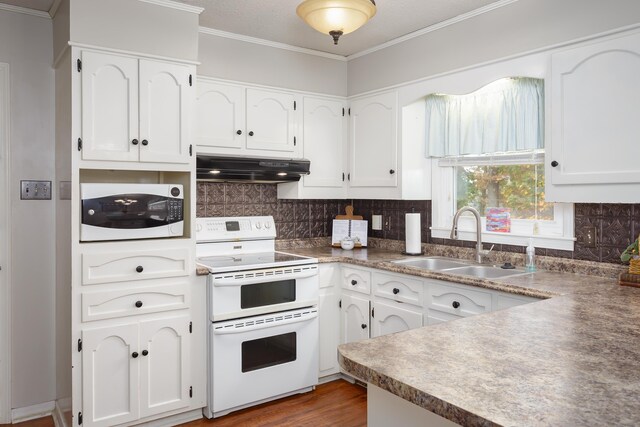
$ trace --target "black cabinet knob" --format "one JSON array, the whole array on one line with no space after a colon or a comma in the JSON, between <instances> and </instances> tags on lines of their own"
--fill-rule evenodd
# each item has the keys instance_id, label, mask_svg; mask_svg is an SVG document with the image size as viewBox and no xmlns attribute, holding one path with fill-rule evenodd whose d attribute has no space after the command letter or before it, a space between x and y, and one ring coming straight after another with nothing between
<instances>
[{"instance_id":1,"label":"black cabinet knob","mask_svg":"<svg viewBox=\"0 0 640 427\"><path fill-rule=\"evenodd\" d=\"M393 175L394 173L395 175L395 170L391 169L390 169L389 173Z\"/></svg>"},{"instance_id":2,"label":"black cabinet knob","mask_svg":"<svg viewBox=\"0 0 640 427\"><path fill-rule=\"evenodd\" d=\"M393 294L396 295L401 291L397 288L393 288Z\"/></svg>"},{"instance_id":3,"label":"black cabinet knob","mask_svg":"<svg viewBox=\"0 0 640 427\"><path fill-rule=\"evenodd\" d=\"M134 145L138 145L139 142L138 139L134 139L130 142Z\"/></svg>"},{"instance_id":4,"label":"black cabinet knob","mask_svg":"<svg viewBox=\"0 0 640 427\"><path fill-rule=\"evenodd\" d=\"M558 162L554 160L554 161L551 162L551 166L553 167L557 167L559 164Z\"/></svg>"},{"instance_id":5,"label":"black cabinet knob","mask_svg":"<svg viewBox=\"0 0 640 427\"><path fill-rule=\"evenodd\" d=\"M253 136L254 134L254 132L253 131L249 131L248 135L249 133L249 136Z\"/></svg>"},{"instance_id":6,"label":"black cabinet knob","mask_svg":"<svg viewBox=\"0 0 640 427\"><path fill-rule=\"evenodd\" d=\"M147 356L149 354L148 350L143 350L142 353L143 356Z\"/></svg>"},{"instance_id":7,"label":"black cabinet knob","mask_svg":"<svg viewBox=\"0 0 640 427\"><path fill-rule=\"evenodd\" d=\"M143 272L143 268L142 266L138 266L137 265L136 270L138 273L142 273Z\"/></svg>"},{"instance_id":8,"label":"black cabinet knob","mask_svg":"<svg viewBox=\"0 0 640 427\"><path fill-rule=\"evenodd\" d=\"M361 323L361 328L364 329L368 328L367 327L367 325L363 323L362 325Z\"/></svg>"},{"instance_id":9,"label":"black cabinet knob","mask_svg":"<svg viewBox=\"0 0 640 427\"><path fill-rule=\"evenodd\" d=\"M358 282L356 280L352 280L351 283L351 285L355 286L355 284L356 286Z\"/></svg>"},{"instance_id":10,"label":"black cabinet knob","mask_svg":"<svg viewBox=\"0 0 640 427\"><path fill-rule=\"evenodd\" d=\"M454 309L456 309L460 307L460 303L457 301L453 301L452 305Z\"/></svg>"},{"instance_id":11,"label":"black cabinet knob","mask_svg":"<svg viewBox=\"0 0 640 427\"><path fill-rule=\"evenodd\" d=\"M135 307L140 308L143 306L143 302L141 301L136 301L135 303Z\"/></svg>"},{"instance_id":12,"label":"black cabinet knob","mask_svg":"<svg viewBox=\"0 0 640 427\"><path fill-rule=\"evenodd\" d=\"M147 146L149 144L148 140L144 139L145 140L141 140L143 141L141 142L143 146Z\"/></svg>"},{"instance_id":13,"label":"black cabinet knob","mask_svg":"<svg viewBox=\"0 0 640 427\"><path fill-rule=\"evenodd\" d=\"M136 358L140 355L136 352L133 352L132 354L132 358Z\"/></svg>"},{"instance_id":14,"label":"black cabinet knob","mask_svg":"<svg viewBox=\"0 0 640 427\"><path fill-rule=\"evenodd\" d=\"M242 130L238 130L236 131L237 135L242 135Z\"/></svg>"}]
</instances>

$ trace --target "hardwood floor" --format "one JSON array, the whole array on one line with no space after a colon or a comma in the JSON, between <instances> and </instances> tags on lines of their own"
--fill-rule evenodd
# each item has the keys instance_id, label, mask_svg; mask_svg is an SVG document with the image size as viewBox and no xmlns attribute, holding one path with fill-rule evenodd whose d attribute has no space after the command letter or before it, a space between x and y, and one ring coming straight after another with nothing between
<instances>
[{"instance_id":1,"label":"hardwood floor","mask_svg":"<svg viewBox=\"0 0 640 427\"><path fill-rule=\"evenodd\" d=\"M367 411L366 403L367 399L366 389L343 380L339 380L317 386L315 391L309 393L296 395L232 413L223 417L210 420L204 419L185 424L182 426L245 427L294 427L309 426L364 427L367 423L366 415Z\"/></svg>"},{"instance_id":2,"label":"hardwood floor","mask_svg":"<svg viewBox=\"0 0 640 427\"><path fill-rule=\"evenodd\" d=\"M339 380L320 385L312 392L292 396L229 414L223 417L210 420L202 419L185 424L181 426L188 427L210 426L215 427L300 427L308 426L319 427L365 427L367 423L367 392L365 388L342 380ZM0 425L0 427L55 427L51 416L12 425Z\"/></svg>"}]
</instances>

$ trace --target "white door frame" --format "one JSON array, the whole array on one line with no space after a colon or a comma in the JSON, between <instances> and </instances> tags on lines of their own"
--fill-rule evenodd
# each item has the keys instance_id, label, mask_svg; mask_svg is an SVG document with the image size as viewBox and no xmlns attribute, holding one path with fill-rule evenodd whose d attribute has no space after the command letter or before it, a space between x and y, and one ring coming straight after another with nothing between
<instances>
[{"instance_id":1,"label":"white door frame","mask_svg":"<svg viewBox=\"0 0 640 427\"><path fill-rule=\"evenodd\" d=\"M10 164L9 158L10 95L9 72L9 64L0 63L0 264L1 268L0 273L0 423L11 423L11 354L10 347L11 343L10 264L10 244L11 240L10 217L10 188L9 184L10 178L9 170Z\"/></svg>"}]
</instances>

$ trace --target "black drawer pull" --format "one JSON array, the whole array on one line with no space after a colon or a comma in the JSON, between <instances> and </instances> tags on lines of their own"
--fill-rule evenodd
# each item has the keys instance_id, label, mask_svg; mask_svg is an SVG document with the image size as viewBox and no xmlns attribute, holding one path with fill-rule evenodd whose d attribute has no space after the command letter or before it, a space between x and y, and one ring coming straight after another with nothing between
<instances>
[{"instance_id":1,"label":"black drawer pull","mask_svg":"<svg viewBox=\"0 0 640 427\"><path fill-rule=\"evenodd\" d=\"M352 280L351 283L351 285L355 286L355 284L356 286L358 282L356 280Z\"/></svg>"},{"instance_id":2,"label":"black drawer pull","mask_svg":"<svg viewBox=\"0 0 640 427\"><path fill-rule=\"evenodd\" d=\"M131 141L132 145L138 145L139 142L138 139L134 139Z\"/></svg>"},{"instance_id":3,"label":"black drawer pull","mask_svg":"<svg viewBox=\"0 0 640 427\"><path fill-rule=\"evenodd\" d=\"M554 160L554 161L551 162L551 166L553 167L557 167L559 164L558 162Z\"/></svg>"},{"instance_id":4,"label":"black drawer pull","mask_svg":"<svg viewBox=\"0 0 640 427\"><path fill-rule=\"evenodd\" d=\"M401 291L397 288L393 288L393 294L396 295Z\"/></svg>"},{"instance_id":5,"label":"black drawer pull","mask_svg":"<svg viewBox=\"0 0 640 427\"><path fill-rule=\"evenodd\" d=\"M361 324L361 328L364 329L368 328L367 327L367 325L365 324Z\"/></svg>"},{"instance_id":6,"label":"black drawer pull","mask_svg":"<svg viewBox=\"0 0 640 427\"><path fill-rule=\"evenodd\" d=\"M132 358L137 358L139 356L138 352L133 352L132 354Z\"/></svg>"},{"instance_id":7,"label":"black drawer pull","mask_svg":"<svg viewBox=\"0 0 640 427\"><path fill-rule=\"evenodd\" d=\"M453 301L452 304L453 308L455 309L459 308L461 304L457 301Z\"/></svg>"},{"instance_id":8,"label":"black drawer pull","mask_svg":"<svg viewBox=\"0 0 640 427\"><path fill-rule=\"evenodd\" d=\"M142 140L142 142L141 142L143 146L147 146L149 144L148 140L144 139L146 140Z\"/></svg>"},{"instance_id":9,"label":"black drawer pull","mask_svg":"<svg viewBox=\"0 0 640 427\"><path fill-rule=\"evenodd\" d=\"M238 135L242 135L242 130L237 130L236 133Z\"/></svg>"},{"instance_id":10,"label":"black drawer pull","mask_svg":"<svg viewBox=\"0 0 640 427\"><path fill-rule=\"evenodd\" d=\"M143 356L147 356L149 354L148 350L143 350L142 353Z\"/></svg>"},{"instance_id":11,"label":"black drawer pull","mask_svg":"<svg viewBox=\"0 0 640 427\"><path fill-rule=\"evenodd\" d=\"M137 265L136 270L138 273L142 273L143 272L143 268L142 266L138 266Z\"/></svg>"},{"instance_id":12,"label":"black drawer pull","mask_svg":"<svg viewBox=\"0 0 640 427\"><path fill-rule=\"evenodd\" d=\"M141 301L136 301L135 305L137 308L141 308L143 306L143 302Z\"/></svg>"}]
</instances>

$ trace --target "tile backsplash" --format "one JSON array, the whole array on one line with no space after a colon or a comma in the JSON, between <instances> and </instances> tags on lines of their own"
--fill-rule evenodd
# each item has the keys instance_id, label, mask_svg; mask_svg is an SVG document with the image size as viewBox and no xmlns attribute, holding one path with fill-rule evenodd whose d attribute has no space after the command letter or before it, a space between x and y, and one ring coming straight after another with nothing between
<instances>
[{"instance_id":1,"label":"tile backsplash","mask_svg":"<svg viewBox=\"0 0 640 427\"><path fill-rule=\"evenodd\" d=\"M225 183L198 182L197 187L197 217L212 216L271 215L275 218L279 239L294 239L320 237L327 237L331 235L332 220L340 213L344 213L344 207L352 201L355 213L369 221L369 236L384 239L405 240L405 212L422 213L422 242L474 248L476 242L470 242L431 238L430 230L431 220L431 201L365 200L277 200L277 184ZM536 254L565 258L594 261L620 263L620 253L640 234L640 204L575 204L575 228L576 242L574 251L566 251L536 248ZM371 217L374 213L383 215L383 230L375 231L371 230ZM586 232L595 228L597 234L596 247L588 247L584 244ZM524 253L524 246L496 245L493 249L509 252Z\"/></svg>"}]
</instances>

